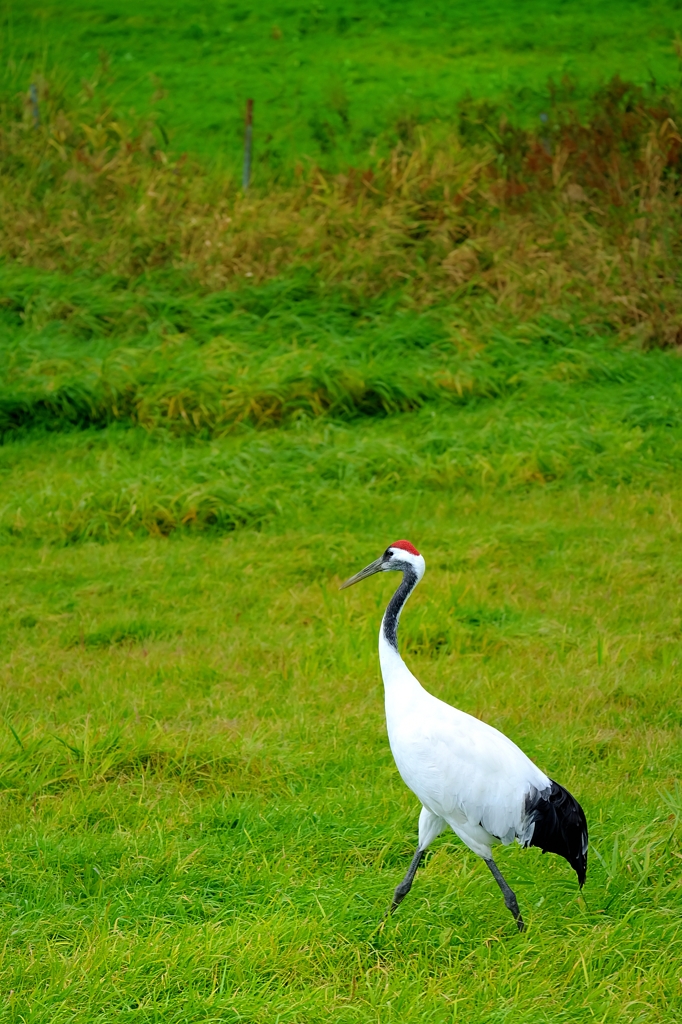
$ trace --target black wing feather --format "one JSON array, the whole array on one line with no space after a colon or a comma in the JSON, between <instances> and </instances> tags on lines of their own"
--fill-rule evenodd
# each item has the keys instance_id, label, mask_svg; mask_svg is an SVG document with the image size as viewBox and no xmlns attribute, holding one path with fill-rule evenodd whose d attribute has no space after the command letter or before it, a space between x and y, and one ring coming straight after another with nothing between
<instances>
[{"instance_id":1,"label":"black wing feather","mask_svg":"<svg viewBox=\"0 0 682 1024\"><path fill-rule=\"evenodd\" d=\"M526 845L540 847L543 852L552 852L564 857L576 872L580 887L584 885L587 868L588 832L585 815L578 801L564 788L551 779L551 788L548 794L542 795L534 790L526 800L526 812L529 822L534 824L533 834Z\"/></svg>"}]
</instances>

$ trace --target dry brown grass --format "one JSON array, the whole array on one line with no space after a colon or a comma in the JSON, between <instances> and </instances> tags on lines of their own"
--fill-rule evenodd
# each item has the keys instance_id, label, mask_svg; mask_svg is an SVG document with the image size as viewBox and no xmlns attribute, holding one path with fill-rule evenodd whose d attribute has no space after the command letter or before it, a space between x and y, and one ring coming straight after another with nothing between
<instances>
[{"instance_id":1,"label":"dry brown grass","mask_svg":"<svg viewBox=\"0 0 682 1024\"><path fill-rule=\"evenodd\" d=\"M295 184L243 193L232 183L184 158L173 159L159 146L154 124L125 125L109 111L71 110L45 102L46 125L37 130L19 100L3 108L0 135L0 255L27 266L68 271L78 268L130 278L158 269L181 271L205 291L225 289L246 278L257 283L305 265L330 286L339 285L360 297L399 288L420 306L447 297L474 309L481 298L520 319L546 312L561 317L574 305L588 318L654 346L682 342L682 290L679 275L680 199L678 178L682 142L670 100L647 101L640 90L617 81L595 99L593 116L582 120L569 111L554 112L552 122L536 135L481 116L476 128L435 147L424 131L410 147L402 146L365 169L332 176L314 167L300 171Z\"/></svg>"}]
</instances>

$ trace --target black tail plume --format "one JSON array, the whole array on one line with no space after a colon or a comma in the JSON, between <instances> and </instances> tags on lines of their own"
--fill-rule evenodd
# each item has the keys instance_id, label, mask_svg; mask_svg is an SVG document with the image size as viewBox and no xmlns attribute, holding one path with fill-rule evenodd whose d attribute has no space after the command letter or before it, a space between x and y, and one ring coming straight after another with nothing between
<instances>
[{"instance_id":1,"label":"black tail plume","mask_svg":"<svg viewBox=\"0 0 682 1024\"><path fill-rule=\"evenodd\" d=\"M552 780L549 794L541 795L535 790L527 797L526 808L529 822L534 824L533 835L526 845L540 847L543 852L552 852L564 857L575 871L581 888L585 882L587 866L588 833L585 815L578 801L564 788Z\"/></svg>"}]
</instances>

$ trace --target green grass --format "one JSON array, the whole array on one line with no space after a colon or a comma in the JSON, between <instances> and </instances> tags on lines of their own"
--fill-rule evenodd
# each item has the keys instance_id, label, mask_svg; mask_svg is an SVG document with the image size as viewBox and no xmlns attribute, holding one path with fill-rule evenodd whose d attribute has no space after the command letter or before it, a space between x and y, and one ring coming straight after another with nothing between
<instances>
[{"instance_id":1,"label":"green grass","mask_svg":"<svg viewBox=\"0 0 682 1024\"><path fill-rule=\"evenodd\" d=\"M286 428L259 431L255 425L211 420L211 401L220 413L221 379L201 374L201 349L195 356L195 377L183 380L184 408L201 411L202 420L168 415L156 392L177 394L171 375L137 381L146 408L145 428L127 429L125 422L97 430L93 425L106 423L108 391L93 372L32 395L7 387L6 419L26 414L26 427L9 432L0 459L0 536L55 543L209 529L218 533L294 519L303 504L318 509L322 522L359 517L370 496L381 505L408 497L427 502L456 491L498 490L504 493L576 482L666 488L675 477L682 453L682 363L675 352L628 352L603 340L572 334L562 325L498 336L478 356L455 360L434 338L435 355L407 344L400 360L394 320L392 358L383 363L381 348L374 358L384 373L384 388L368 391L366 358L355 371L366 390L344 391L338 363L330 365L331 379L341 394L339 407L316 415L294 386ZM424 370L430 359L469 384L459 392L433 383ZM378 400L395 409L406 396L416 408L411 414L379 415ZM323 359L314 346L300 354L304 366ZM359 360L363 337L360 333L355 358ZM397 379L390 375L391 366L401 367ZM87 390L91 378L101 390ZM280 398L287 383L279 378Z\"/></svg>"},{"instance_id":2,"label":"green grass","mask_svg":"<svg viewBox=\"0 0 682 1024\"><path fill-rule=\"evenodd\" d=\"M2 642L11 654L3 669L2 852L3 987L7 1020L237 1020L503 1020L673 1021L679 1014L680 907L679 775L680 552L679 493L574 486L507 495L450 493L428 501L368 500L351 520L301 509L298 524L220 537L57 548L4 548ZM505 730L583 800L591 826L590 870L583 896L564 862L532 851L504 851L500 863L517 890L530 929L520 938L480 862L447 836L438 841L407 902L381 933L374 928L413 848L418 807L397 777L386 742L374 639L389 581L339 596L338 580L369 560L393 534L413 536L427 554L428 575L404 618L402 644L408 660L429 689Z\"/></svg>"},{"instance_id":3,"label":"green grass","mask_svg":"<svg viewBox=\"0 0 682 1024\"><path fill-rule=\"evenodd\" d=\"M97 82L115 106L146 113L153 109L175 149L200 153L234 172L240 167L245 99L253 95L256 106L256 178L276 172L289 176L295 163L306 158L334 167L364 162L371 144L390 145L414 125L434 121L447 125L456 120L456 103L467 95L505 100L515 112L535 121L546 106L545 81L573 75L586 94L616 73L643 84L652 78L666 86L680 79L674 42L682 24L677 3L599 2L525 0L522 11L511 0L453 3L442 0L427 6L412 0L397 3L342 0L327 4L226 2L169 4L151 0L143 4L105 0L70 0L68 7L48 0L38 7L9 2L2 18L3 48L9 61L6 73L15 88L26 89L30 78L58 69L61 86L74 92L83 80Z\"/></svg>"},{"instance_id":4,"label":"green grass","mask_svg":"<svg viewBox=\"0 0 682 1024\"><path fill-rule=\"evenodd\" d=\"M205 1020L490 1021L675 1021L680 1011L680 714L679 356L631 351L555 327L543 335L500 338L479 356L478 372L502 384L454 404L438 397L411 413L298 419L278 429L206 432L111 425L12 431L2 447L2 715L0 924L6 941L2 964L7 1019L12 1021ZM411 665L430 690L503 729L583 801L591 828L590 870L582 896L563 861L511 849L500 856L531 927L521 938L481 865L453 839L439 839L407 902L381 933L375 926L414 846L417 806L396 775L385 738L375 636L389 584L375 581L341 596L336 584L397 536L410 536L427 556L428 576L404 616L401 644Z\"/></svg>"},{"instance_id":5,"label":"green grass","mask_svg":"<svg viewBox=\"0 0 682 1024\"><path fill-rule=\"evenodd\" d=\"M682 281L679 272L678 10L674 4L497 4L231 5L74 3L3 10L0 140L0 1019L16 1024L146 1022L466 1024L676 1024L682 1013L681 728ZM584 804L590 827L589 874L582 893L565 861L514 847L498 854L529 928L520 936L484 866L451 835L436 840L408 898L382 929L378 922L413 852L419 806L398 778L387 743L375 638L392 579L378 578L340 595L337 585L401 536L424 552L428 574L403 615L400 644L407 661L430 691L502 729ZM256 96L256 186L245 198L236 187L244 97ZM36 80L44 123L37 133L20 95ZM662 88L594 90L614 73ZM545 83L568 72L577 80L552 104ZM297 177L296 162L323 165Z\"/></svg>"}]
</instances>

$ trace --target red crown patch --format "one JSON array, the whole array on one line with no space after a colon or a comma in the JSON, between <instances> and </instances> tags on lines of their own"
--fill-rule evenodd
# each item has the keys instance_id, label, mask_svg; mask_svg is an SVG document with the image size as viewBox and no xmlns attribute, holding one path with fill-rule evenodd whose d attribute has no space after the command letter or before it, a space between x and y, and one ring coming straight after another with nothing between
<instances>
[{"instance_id":1,"label":"red crown patch","mask_svg":"<svg viewBox=\"0 0 682 1024\"><path fill-rule=\"evenodd\" d=\"M389 545L389 547L401 549L406 551L414 555L418 556L419 554L418 550L407 540L399 540Z\"/></svg>"}]
</instances>

